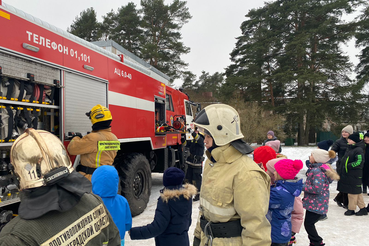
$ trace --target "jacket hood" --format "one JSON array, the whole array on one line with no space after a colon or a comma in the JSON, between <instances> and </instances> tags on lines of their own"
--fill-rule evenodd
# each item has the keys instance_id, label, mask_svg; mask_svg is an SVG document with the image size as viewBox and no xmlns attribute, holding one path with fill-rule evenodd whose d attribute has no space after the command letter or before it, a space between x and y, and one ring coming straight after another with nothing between
<instances>
[{"instance_id":1,"label":"jacket hood","mask_svg":"<svg viewBox=\"0 0 369 246\"><path fill-rule=\"evenodd\" d=\"M280 186L287 190L289 193L296 197L300 195L302 190L303 184L302 179L298 179L300 180L278 180L276 183L277 188L279 186Z\"/></svg>"},{"instance_id":2,"label":"jacket hood","mask_svg":"<svg viewBox=\"0 0 369 246\"><path fill-rule=\"evenodd\" d=\"M197 191L196 187L190 184L185 184L182 188L176 189L170 189L164 188L161 192L160 198L162 199L164 203L168 203L170 208L177 212L177 214L180 214L184 216L182 217L190 216L192 212L192 198L195 194L196 196Z\"/></svg>"},{"instance_id":3,"label":"jacket hood","mask_svg":"<svg viewBox=\"0 0 369 246\"><path fill-rule=\"evenodd\" d=\"M114 166L107 165L103 165L96 169L91 178L92 188L92 192L97 195L101 197L113 197L117 195L118 191L119 178L118 173Z\"/></svg>"},{"instance_id":4,"label":"jacket hood","mask_svg":"<svg viewBox=\"0 0 369 246\"><path fill-rule=\"evenodd\" d=\"M184 185L178 189L169 189L165 188L162 190L160 195L162 200L165 202L169 202L167 201L172 200L179 199L181 195L182 196L187 200L188 200L198 193L196 187L190 184L186 184Z\"/></svg>"}]
</instances>

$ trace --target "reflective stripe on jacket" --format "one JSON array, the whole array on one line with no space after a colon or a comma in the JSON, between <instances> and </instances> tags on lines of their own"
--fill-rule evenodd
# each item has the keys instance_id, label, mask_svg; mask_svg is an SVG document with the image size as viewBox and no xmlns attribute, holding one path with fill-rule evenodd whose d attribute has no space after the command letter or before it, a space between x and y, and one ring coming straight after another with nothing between
<instances>
[{"instance_id":1,"label":"reflective stripe on jacket","mask_svg":"<svg viewBox=\"0 0 369 246\"><path fill-rule=\"evenodd\" d=\"M108 143L105 141L111 141L112 145L118 144L118 140L116 136L111 132L111 128L95 131L94 131L84 136L83 138L75 137L72 139L68 146L68 151L70 155L80 155L82 165L87 167L96 168L103 165L112 165L117 154L117 150L104 150L103 144L100 144L100 151L99 148L99 142Z\"/></svg>"},{"instance_id":2,"label":"reflective stripe on jacket","mask_svg":"<svg viewBox=\"0 0 369 246\"><path fill-rule=\"evenodd\" d=\"M213 149L212 153L206 152L208 158L205 164L202 184L200 196L200 216L203 214L208 221L217 222L226 222L237 219L241 219L241 224L243 228L242 236L230 238L213 238L213 246L239 246L243 245L252 246L270 246L271 242L271 227L266 217L268 212L270 188L270 178L255 162L245 155L243 155L228 143L227 145ZM201 246L205 245L207 239L198 222L195 232L196 237L201 238ZM211 162L211 155L216 160L216 164Z\"/></svg>"},{"instance_id":3,"label":"reflective stripe on jacket","mask_svg":"<svg viewBox=\"0 0 369 246\"><path fill-rule=\"evenodd\" d=\"M51 211L44 215L38 218L30 220L23 219L18 216L11 220L2 230L0 234L0 246L6 246L24 245L33 246L66 245L76 245L95 246L97 245L116 246L120 245L120 239L119 232L103 202L100 197L86 192L82 197L78 204L71 209L65 212Z\"/></svg>"}]
</instances>

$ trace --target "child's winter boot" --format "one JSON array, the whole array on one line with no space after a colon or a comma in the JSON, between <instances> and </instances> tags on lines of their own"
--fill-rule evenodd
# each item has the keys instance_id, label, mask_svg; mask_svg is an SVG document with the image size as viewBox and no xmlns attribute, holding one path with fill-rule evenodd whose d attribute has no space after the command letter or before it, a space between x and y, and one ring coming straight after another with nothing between
<instances>
[{"instance_id":1,"label":"child's winter boot","mask_svg":"<svg viewBox=\"0 0 369 246\"><path fill-rule=\"evenodd\" d=\"M348 210L343 214L347 216L355 215L355 211L353 210Z\"/></svg>"},{"instance_id":2,"label":"child's winter boot","mask_svg":"<svg viewBox=\"0 0 369 246\"><path fill-rule=\"evenodd\" d=\"M364 215L368 215L368 212L366 208L363 208L359 210L355 215L360 216Z\"/></svg>"}]
</instances>

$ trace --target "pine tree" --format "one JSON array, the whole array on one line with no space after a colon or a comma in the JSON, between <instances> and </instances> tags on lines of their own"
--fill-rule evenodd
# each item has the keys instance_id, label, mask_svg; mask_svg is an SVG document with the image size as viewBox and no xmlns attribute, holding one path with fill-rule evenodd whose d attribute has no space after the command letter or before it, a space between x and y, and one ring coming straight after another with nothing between
<instances>
[{"instance_id":1,"label":"pine tree","mask_svg":"<svg viewBox=\"0 0 369 246\"><path fill-rule=\"evenodd\" d=\"M103 17L103 21L102 28L104 35L106 39L111 39L119 44L129 51L138 56L141 56L140 48L142 41L142 37L143 31L141 27L141 20L135 4L131 2L125 6L121 6L116 13L113 10Z\"/></svg>"},{"instance_id":2,"label":"pine tree","mask_svg":"<svg viewBox=\"0 0 369 246\"><path fill-rule=\"evenodd\" d=\"M87 41L98 41L101 37L101 35L99 31L100 30L100 26L101 24L97 22L96 14L95 10L91 7L81 12L79 17L77 16L71 25L69 29L68 27L68 32L69 32Z\"/></svg>"},{"instance_id":3,"label":"pine tree","mask_svg":"<svg viewBox=\"0 0 369 246\"><path fill-rule=\"evenodd\" d=\"M227 83L239 83L245 95L255 94L247 99L261 102L276 112L285 116L288 129L295 129L298 133L298 141L300 145L306 144L314 138L316 129L321 128L322 122L328 118L338 119L342 108L347 109L352 102L346 102L357 84L348 77L351 71L352 66L347 55L342 52L340 44L347 42L354 34L356 25L355 21L345 23L342 19L342 14L353 12L360 0L279 0L265 4L262 8L250 11L247 15L248 19L241 25L242 35L238 40L235 49L231 52L232 65L227 68Z\"/></svg>"},{"instance_id":4,"label":"pine tree","mask_svg":"<svg viewBox=\"0 0 369 246\"><path fill-rule=\"evenodd\" d=\"M174 0L170 5L165 5L163 0L141 0L142 11L143 17L142 26L145 30L144 35L144 42L141 50L142 54L142 58L150 64L171 77L173 80L181 76L184 68L188 65L181 59L181 55L189 53L190 49L181 42L182 36L180 32L182 27L191 17L185 1Z\"/></svg>"}]
</instances>

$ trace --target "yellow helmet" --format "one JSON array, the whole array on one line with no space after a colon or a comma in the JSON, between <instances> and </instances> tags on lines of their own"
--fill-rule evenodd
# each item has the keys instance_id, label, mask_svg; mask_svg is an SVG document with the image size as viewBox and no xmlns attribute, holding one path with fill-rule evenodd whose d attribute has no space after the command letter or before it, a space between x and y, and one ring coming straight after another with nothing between
<instances>
[{"instance_id":1,"label":"yellow helmet","mask_svg":"<svg viewBox=\"0 0 369 246\"><path fill-rule=\"evenodd\" d=\"M110 110L107 108L99 104L90 109L92 110L86 113L86 114L89 118L90 119L92 124L103 121L112 120L112 116Z\"/></svg>"},{"instance_id":2,"label":"yellow helmet","mask_svg":"<svg viewBox=\"0 0 369 246\"><path fill-rule=\"evenodd\" d=\"M198 113L195 120L194 125L206 130L210 133L214 140L215 144L219 146L223 146L236 140L244 138L244 137L241 131L241 127L239 115L237 111L232 107L228 105L224 104L213 104L206 107Z\"/></svg>"},{"instance_id":3,"label":"yellow helmet","mask_svg":"<svg viewBox=\"0 0 369 246\"><path fill-rule=\"evenodd\" d=\"M19 136L12 146L10 153L11 162L14 168L14 172L19 180L19 186L20 190L39 187L53 184L57 181L69 175L73 170L72 164L63 143L57 137L51 133L46 131L29 128L26 132Z\"/></svg>"}]
</instances>

